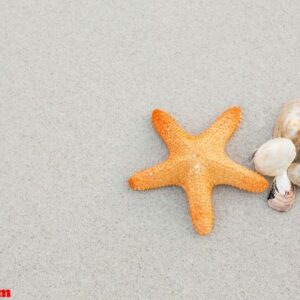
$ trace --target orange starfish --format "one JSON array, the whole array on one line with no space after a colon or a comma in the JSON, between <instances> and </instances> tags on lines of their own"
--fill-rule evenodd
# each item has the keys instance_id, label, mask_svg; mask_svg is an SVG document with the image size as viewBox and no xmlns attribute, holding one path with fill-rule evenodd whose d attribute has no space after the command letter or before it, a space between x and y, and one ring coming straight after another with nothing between
<instances>
[{"instance_id":1,"label":"orange starfish","mask_svg":"<svg viewBox=\"0 0 300 300\"><path fill-rule=\"evenodd\" d=\"M170 152L169 156L165 161L154 166L148 169L137 173L129 179L129 184L132 189L141 190L156 188L172 185L180 186L185 190L189 203L191 219L195 229L200 235L205 235L211 232L213 225L214 218L211 198L213 187L221 184L228 185L251 192L262 192L268 187L268 183L265 178L254 172L232 161L225 153L225 146L227 142L238 127L241 117L241 111L239 107L232 107L221 114L216 120L213 125L200 134L194 136L189 134L182 129L170 115L160 110L154 110L152 116L152 122L157 131L167 146Z\"/></svg>"}]
</instances>

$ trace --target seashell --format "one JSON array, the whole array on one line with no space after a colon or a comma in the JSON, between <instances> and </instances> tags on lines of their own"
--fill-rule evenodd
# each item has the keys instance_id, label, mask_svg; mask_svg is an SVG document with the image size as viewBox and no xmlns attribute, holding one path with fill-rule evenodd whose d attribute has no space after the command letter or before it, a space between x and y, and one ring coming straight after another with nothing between
<instances>
[{"instance_id":1,"label":"seashell","mask_svg":"<svg viewBox=\"0 0 300 300\"><path fill-rule=\"evenodd\" d=\"M296 185L300 186L300 164L298 163L292 163L288 169L288 176L291 182Z\"/></svg>"},{"instance_id":2,"label":"seashell","mask_svg":"<svg viewBox=\"0 0 300 300\"><path fill-rule=\"evenodd\" d=\"M273 135L274 138L279 137L283 137L292 140L296 147L297 155L298 157L300 153L300 99L295 99L286 103L282 108L274 126Z\"/></svg>"},{"instance_id":3,"label":"seashell","mask_svg":"<svg viewBox=\"0 0 300 300\"><path fill-rule=\"evenodd\" d=\"M295 146L291 140L284 138L276 138L270 140L265 143L255 152L253 160L256 170L260 173L264 175L271 176L278 176L286 173L289 166L292 163L296 156L296 151Z\"/></svg>"},{"instance_id":4,"label":"seashell","mask_svg":"<svg viewBox=\"0 0 300 300\"><path fill-rule=\"evenodd\" d=\"M292 206L295 200L296 192L295 186L290 181L288 177L286 172L281 175L276 177L273 181L270 193L268 197L268 205L273 209L280 212L285 212L289 210Z\"/></svg>"}]
</instances>

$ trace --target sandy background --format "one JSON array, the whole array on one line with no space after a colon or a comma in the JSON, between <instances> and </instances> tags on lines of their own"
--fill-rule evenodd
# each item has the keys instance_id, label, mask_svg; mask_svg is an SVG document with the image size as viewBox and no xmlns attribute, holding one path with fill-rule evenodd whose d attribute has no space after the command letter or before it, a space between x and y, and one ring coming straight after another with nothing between
<instances>
[{"instance_id":1,"label":"sandy background","mask_svg":"<svg viewBox=\"0 0 300 300\"><path fill-rule=\"evenodd\" d=\"M161 1L103 1L89 0L17 1L12 0L0 2L0 254L0 288L11 288L14 299L277 299L300 299L300 199L289 213L280 214L268 208L265 201L267 193L255 195L226 187L218 187L213 194L216 219L214 232L206 239L196 235L191 225L184 192L177 188L168 188L146 192L133 192L127 188L127 178L135 171L161 161L167 154L166 148L151 127L150 118L153 108L167 109L192 134L204 129L229 105L242 105L245 119L227 147L230 157L250 167L249 157L254 149L271 137L271 129L281 106L286 100L300 95L300 1Z\"/></svg>"}]
</instances>

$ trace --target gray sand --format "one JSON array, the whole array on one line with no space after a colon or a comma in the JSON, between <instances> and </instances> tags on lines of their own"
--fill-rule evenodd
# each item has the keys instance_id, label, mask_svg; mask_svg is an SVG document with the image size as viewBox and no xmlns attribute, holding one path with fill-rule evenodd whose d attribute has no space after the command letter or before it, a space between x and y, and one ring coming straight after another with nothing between
<instances>
[{"instance_id":1,"label":"gray sand","mask_svg":"<svg viewBox=\"0 0 300 300\"><path fill-rule=\"evenodd\" d=\"M153 165L166 157L168 151L151 126L151 112L155 107L169 111L190 133L197 133L209 126L218 114L231 105L241 105L244 115L243 122L227 147L229 155L238 162L252 168L249 158L254 149L271 137L272 126L282 104L287 100L300 95L300 1L190 1L176 0L142 1L84 0L20 1L0 1L0 188L1 192L0 225L0 288L10 288L14 299L264 299L299 299L300 285L300 199L289 213L281 214L271 210L266 204L267 193L253 194L226 187L219 187L214 190L215 226L212 234L204 238L197 235L191 225L186 199L182 190L174 187L144 192L133 192L127 186L127 178L137 170Z\"/></svg>"}]
</instances>

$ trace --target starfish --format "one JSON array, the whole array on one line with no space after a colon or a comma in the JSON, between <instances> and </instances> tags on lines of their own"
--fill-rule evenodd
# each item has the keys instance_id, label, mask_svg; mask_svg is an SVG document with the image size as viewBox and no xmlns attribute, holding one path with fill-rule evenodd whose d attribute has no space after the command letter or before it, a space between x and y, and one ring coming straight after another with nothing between
<instances>
[{"instance_id":1,"label":"starfish","mask_svg":"<svg viewBox=\"0 0 300 300\"><path fill-rule=\"evenodd\" d=\"M260 175L238 164L229 158L225 152L225 147L227 142L238 127L241 119L241 109L238 107L232 107L223 112L208 129L197 135L192 135L183 130L171 116L165 112L157 109L152 112L152 122L154 126L169 150L169 156L165 161L154 166L146 170L134 174L129 180L129 186L135 190L143 190L156 188L173 185L181 187L185 190L188 198L191 220L195 230L201 235L206 235L210 233L213 227L214 219L212 203L212 191L215 186L220 185L228 185L251 192L262 192L268 187L268 183L266 179Z\"/></svg>"}]
</instances>

